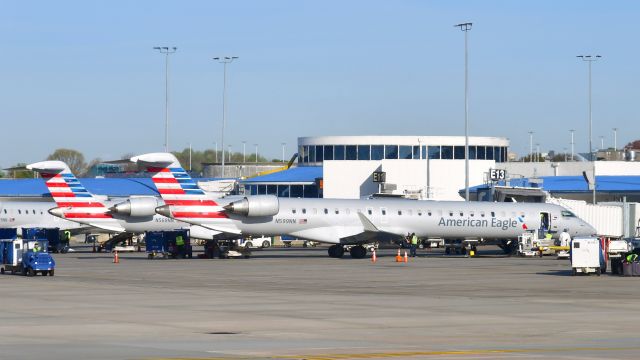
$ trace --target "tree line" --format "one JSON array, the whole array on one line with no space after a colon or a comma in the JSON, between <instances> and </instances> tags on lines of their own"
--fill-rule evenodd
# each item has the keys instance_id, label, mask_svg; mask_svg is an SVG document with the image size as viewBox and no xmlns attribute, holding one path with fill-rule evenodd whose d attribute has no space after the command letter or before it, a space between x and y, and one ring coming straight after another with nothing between
<instances>
[{"instance_id":1,"label":"tree line","mask_svg":"<svg viewBox=\"0 0 640 360\"><path fill-rule=\"evenodd\" d=\"M99 158L95 158L87 163L83 154L79 151L72 149L61 148L56 150L47 157L46 160L57 160L65 162L76 176L83 177L91 176L92 169L97 165L104 161ZM222 161L222 151L216 151L211 149L201 150L191 150L191 158L189 148L186 148L181 151L176 151L172 152L178 159L185 169L195 174L201 174L203 169L203 163L216 163ZM243 162L252 163L269 161L264 156L254 153L248 154L243 158L243 154L238 152L225 153L225 162ZM25 178L35 178L34 172L29 170L12 170L7 172L0 171L0 177ZM133 154L123 154L120 159L126 159L133 156ZM19 163L11 167L13 168L22 167L26 165L25 163ZM133 171L133 168L124 166L124 171ZM274 159L271 161L280 161Z\"/></svg>"}]
</instances>

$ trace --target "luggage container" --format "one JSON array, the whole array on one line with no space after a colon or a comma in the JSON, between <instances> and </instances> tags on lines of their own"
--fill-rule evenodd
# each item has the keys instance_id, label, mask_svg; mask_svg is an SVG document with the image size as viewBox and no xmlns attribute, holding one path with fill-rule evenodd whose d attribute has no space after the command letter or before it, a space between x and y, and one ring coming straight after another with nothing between
<instances>
[{"instance_id":1,"label":"luggage container","mask_svg":"<svg viewBox=\"0 0 640 360\"><path fill-rule=\"evenodd\" d=\"M604 262L605 258L603 252L600 239L596 237L591 237L587 238L574 238L571 242L571 263L573 275L577 275L579 273L587 274L594 273L599 276L605 267Z\"/></svg>"},{"instance_id":2,"label":"luggage container","mask_svg":"<svg viewBox=\"0 0 640 360\"><path fill-rule=\"evenodd\" d=\"M632 271L632 276L640 276L640 262L636 262L638 261L631 263Z\"/></svg>"},{"instance_id":3,"label":"luggage container","mask_svg":"<svg viewBox=\"0 0 640 360\"><path fill-rule=\"evenodd\" d=\"M22 239L47 239L48 243L48 251L52 253L66 253L69 248L69 240L61 233L59 228L47 228L36 227L32 228L26 228L22 229Z\"/></svg>"},{"instance_id":4,"label":"luggage container","mask_svg":"<svg viewBox=\"0 0 640 360\"><path fill-rule=\"evenodd\" d=\"M633 264L635 263L630 263L626 261L623 261L622 264L622 275L625 276L633 276Z\"/></svg>"},{"instance_id":5,"label":"luggage container","mask_svg":"<svg viewBox=\"0 0 640 360\"><path fill-rule=\"evenodd\" d=\"M193 254L188 230L175 230L173 231L158 231L146 232L145 235L146 250L149 259L153 259L154 257L161 256L164 258L192 258ZM185 243L183 245L177 244L177 240L180 235Z\"/></svg>"}]
</instances>

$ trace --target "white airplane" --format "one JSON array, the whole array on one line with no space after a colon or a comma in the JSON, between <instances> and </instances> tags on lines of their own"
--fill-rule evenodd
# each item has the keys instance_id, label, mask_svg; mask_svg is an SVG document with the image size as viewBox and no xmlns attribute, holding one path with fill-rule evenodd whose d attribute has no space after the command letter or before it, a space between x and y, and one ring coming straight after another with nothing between
<instances>
[{"instance_id":1,"label":"white airplane","mask_svg":"<svg viewBox=\"0 0 640 360\"><path fill-rule=\"evenodd\" d=\"M328 250L331 257L343 257L345 245L352 245L349 250L352 257L359 258L366 256L365 244L377 241L394 241L414 232L421 238L430 238L498 240L513 240L526 231L540 228L542 218L548 231L556 234L565 229L573 236L585 236L595 234L595 229L569 211L557 205L538 203L504 203L437 201L422 201L402 199L375 199L365 200L290 198L280 198L270 195L247 196L240 199L208 199L203 194L184 188L183 184L191 184L192 180L182 168L176 157L168 153L151 153L133 157L129 160L146 168L166 204L155 209L159 214L227 234L260 235L288 235L302 239L333 244Z\"/></svg>"},{"instance_id":2,"label":"white airplane","mask_svg":"<svg viewBox=\"0 0 640 360\"><path fill-rule=\"evenodd\" d=\"M0 228L31 228L35 227L54 228L58 228L63 231L67 230L74 234L90 231L88 226L56 217L47 212L55 205L49 201L37 201L13 198L0 200Z\"/></svg>"},{"instance_id":3,"label":"white airplane","mask_svg":"<svg viewBox=\"0 0 640 360\"><path fill-rule=\"evenodd\" d=\"M48 211L53 215L60 218L111 232L124 232L139 233L147 231L163 231L183 229L189 229L191 238L211 239L220 232L199 226L179 221L156 214L155 208L164 204L160 198L151 196L130 197L126 200L103 200L90 193L86 189L72 173L67 164L61 161L44 161L27 165L26 169L38 172L44 180L47 187L57 206ZM184 185L198 189L194 182ZM204 191L198 190L204 197Z\"/></svg>"}]
</instances>

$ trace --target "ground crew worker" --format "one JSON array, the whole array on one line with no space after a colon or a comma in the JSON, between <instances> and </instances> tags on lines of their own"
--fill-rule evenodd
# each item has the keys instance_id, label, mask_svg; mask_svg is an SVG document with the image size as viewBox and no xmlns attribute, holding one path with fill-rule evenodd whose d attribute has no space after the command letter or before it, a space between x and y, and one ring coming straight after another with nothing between
<instances>
[{"instance_id":1,"label":"ground crew worker","mask_svg":"<svg viewBox=\"0 0 640 360\"><path fill-rule=\"evenodd\" d=\"M638 257L638 255L634 253L627 255L626 259L627 263L631 263L635 262Z\"/></svg>"},{"instance_id":2,"label":"ground crew worker","mask_svg":"<svg viewBox=\"0 0 640 360\"><path fill-rule=\"evenodd\" d=\"M559 236L559 240L560 246L564 247L568 247L570 244L571 238L569 232L568 234L568 229L564 229L560 234Z\"/></svg>"},{"instance_id":3,"label":"ground crew worker","mask_svg":"<svg viewBox=\"0 0 640 360\"><path fill-rule=\"evenodd\" d=\"M418 238L416 234L414 233L411 234L410 245L410 251L411 257L416 257L416 251L418 243Z\"/></svg>"},{"instance_id":4,"label":"ground crew worker","mask_svg":"<svg viewBox=\"0 0 640 360\"><path fill-rule=\"evenodd\" d=\"M40 246L38 242L35 242L33 247L33 251L37 253L38 252L42 251L41 250Z\"/></svg>"},{"instance_id":5,"label":"ground crew worker","mask_svg":"<svg viewBox=\"0 0 640 360\"><path fill-rule=\"evenodd\" d=\"M185 253L185 244L184 239L182 235L177 235L176 238L175 242L177 249L177 253L182 256L184 257Z\"/></svg>"}]
</instances>

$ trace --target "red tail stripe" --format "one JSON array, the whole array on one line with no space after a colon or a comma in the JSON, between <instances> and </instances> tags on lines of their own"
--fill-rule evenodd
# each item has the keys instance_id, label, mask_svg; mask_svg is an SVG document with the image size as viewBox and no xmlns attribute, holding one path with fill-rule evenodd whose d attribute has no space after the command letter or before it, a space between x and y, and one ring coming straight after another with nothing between
<instances>
[{"instance_id":1,"label":"red tail stripe","mask_svg":"<svg viewBox=\"0 0 640 360\"><path fill-rule=\"evenodd\" d=\"M211 200L165 200L165 204L169 205L184 206L218 206L218 205L215 201Z\"/></svg>"},{"instance_id":2,"label":"red tail stripe","mask_svg":"<svg viewBox=\"0 0 640 360\"><path fill-rule=\"evenodd\" d=\"M223 212L210 212L212 213L204 212L173 212L172 215L175 218L227 218L228 216Z\"/></svg>"},{"instance_id":3,"label":"red tail stripe","mask_svg":"<svg viewBox=\"0 0 640 360\"><path fill-rule=\"evenodd\" d=\"M164 195L165 194L176 194L183 195L185 194L184 190L180 189L158 189L159 193Z\"/></svg>"},{"instance_id":4,"label":"red tail stripe","mask_svg":"<svg viewBox=\"0 0 640 360\"><path fill-rule=\"evenodd\" d=\"M102 203L96 202L57 202L58 207L86 208L90 208L92 207L97 208L101 208L105 207Z\"/></svg>"},{"instance_id":5,"label":"red tail stripe","mask_svg":"<svg viewBox=\"0 0 640 360\"><path fill-rule=\"evenodd\" d=\"M177 184L178 182L178 180L174 178L164 178L154 177L152 179L154 183L168 183Z\"/></svg>"},{"instance_id":6,"label":"red tail stripe","mask_svg":"<svg viewBox=\"0 0 640 360\"><path fill-rule=\"evenodd\" d=\"M111 214L105 213L66 213L64 214L65 218L73 219L72 218L78 219L89 218L93 219L100 218L112 218Z\"/></svg>"},{"instance_id":7,"label":"red tail stripe","mask_svg":"<svg viewBox=\"0 0 640 360\"><path fill-rule=\"evenodd\" d=\"M67 183L61 182L47 182L46 184L48 188L57 187L69 188L69 186Z\"/></svg>"},{"instance_id":8,"label":"red tail stripe","mask_svg":"<svg viewBox=\"0 0 640 360\"><path fill-rule=\"evenodd\" d=\"M71 192L51 192L51 196L55 198L58 197L75 197L75 194Z\"/></svg>"},{"instance_id":9,"label":"red tail stripe","mask_svg":"<svg viewBox=\"0 0 640 360\"><path fill-rule=\"evenodd\" d=\"M162 172L169 172L171 171L167 168L152 167L148 167L147 170L149 172L155 172L153 173Z\"/></svg>"}]
</instances>

